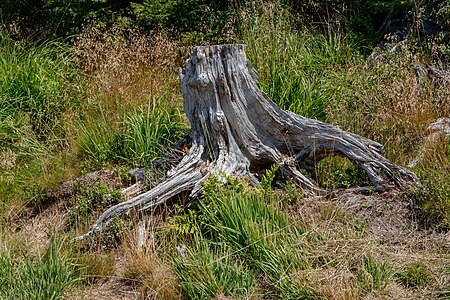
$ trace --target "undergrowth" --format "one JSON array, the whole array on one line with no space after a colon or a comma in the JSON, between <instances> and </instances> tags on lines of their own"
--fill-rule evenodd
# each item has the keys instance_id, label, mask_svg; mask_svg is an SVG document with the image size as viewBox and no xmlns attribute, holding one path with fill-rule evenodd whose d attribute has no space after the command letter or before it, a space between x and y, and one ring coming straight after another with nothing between
<instances>
[{"instance_id":1,"label":"undergrowth","mask_svg":"<svg viewBox=\"0 0 450 300\"><path fill-rule=\"evenodd\" d=\"M136 109L130 112L125 112L118 116L119 120L115 123L111 123L108 117L108 112L102 114L99 119L88 122L88 125L80 124L82 133L79 142L79 146L83 154L100 165L107 162L114 163L122 162L132 165L145 165L157 157L161 157L168 148L187 134L186 128L183 124L183 119L179 110L164 103L165 99L155 99L149 103L147 109Z\"/></svg>"},{"instance_id":2,"label":"undergrowth","mask_svg":"<svg viewBox=\"0 0 450 300\"><path fill-rule=\"evenodd\" d=\"M9 245L1 245L0 256L0 299L34 299L51 300L61 299L70 288L73 287L80 278L77 271L77 266L72 262L67 254L62 248L65 243L54 241L45 252L37 257L33 258L27 253L18 253Z\"/></svg>"},{"instance_id":3,"label":"undergrowth","mask_svg":"<svg viewBox=\"0 0 450 300\"><path fill-rule=\"evenodd\" d=\"M313 292L294 283L289 275L299 269L308 268L308 252L303 248L300 238L303 232L302 228L291 224L286 213L276 208L276 198L259 190L246 189L239 181L231 180L230 186L226 187L219 185L215 179L210 179L205 186L205 197L194 204L198 207L198 212L193 214L188 211L189 218L172 226L175 230L185 222L194 224L194 228L185 234L188 260L180 259L175 260L183 289L189 295L202 295L202 299L210 299L219 295L238 297L248 297L261 293L286 299L312 298ZM263 291L257 291L257 285L265 287Z\"/></svg>"},{"instance_id":4,"label":"undergrowth","mask_svg":"<svg viewBox=\"0 0 450 300\"><path fill-rule=\"evenodd\" d=\"M90 221L92 216L100 210L105 209L111 206L119 203L124 200L120 190L116 189L111 189L107 186L101 183L92 188L89 188L85 191L79 192L69 200L69 204L73 207L70 212L67 219L69 226L74 226L78 224L85 224Z\"/></svg>"},{"instance_id":5,"label":"undergrowth","mask_svg":"<svg viewBox=\"0 0 450 300\"><path fill-rule=\"evenodd\" d=\"M356 219L347 209L356 207L368 214L386 195L376 195L373 206L357 202L345 207L333 200L309 202L300 188L293 183L281 184L276 182L277 164L261 180L262 189L251 188L244 182L231 177L225 186L212 177L204 187L204 196L186 205L181 203L171 212L161 208L161 222L145 232L147 236L143 246L140 236L129 239L125 235L141 225L133 223L133 216L124 220L117 219L98 237L88 238L76 253L65 253L62 244L52 242L45 253L28 253L26 249L13 250L13 242L4 242L0 251L0 292L2 299L59 299L77 283L90 286L117 274L131 281L143 298L174 299L354 299L391 296L393 286L417 297L435 297L428 292L445 285L442 266L432 265L443 261L441 256L427 257L425 241L409 242L408 237L399 245L384 244L389 234L377 236L368 221ZM182 99L176 72L185 57L186 50L164 30L151 32L118 24L107 26L96 23L87 26L72 45L59 41L16 41L1 32L0 45L0 233L22 235L21 226L7 223L24 218L24 223L35 217L27 215L27 206L45 209L44 190L92 169L144 166L167 152L171 145L187 133L187 122L181 110ZM246 44L246 56L260 74L260 87L282 108L330 123L384 144L387 158L402 166L417 161L414 169L424 186L412 194L414 224L444 232L449 230L449 144L446 135L435 136L428 126L438 118L449 116L449 89L429 79L420 79L415 75L419 65L432 62L412 44L400 52L381 51L380 55L365 59L357 49L355 37L341 28L319 32L300 26L278 1L263 6L243 5L237 13L236 35L232 39ZM81 191L69 200L68 225L60 235L75 235L84 233L95 217L108 207L124 200L120 192L101 185ZM322 186L336 188L369 185L366 174L343 158L327 158L318 164L313 174ZM418 263L411 262L412 252L403 251L411 244ZM123 254L123 265L113 258ZM130 178L123 178L122 184L130 185ZM389 252L392 245L400 253Z\"/></svg>"}]
</instances>

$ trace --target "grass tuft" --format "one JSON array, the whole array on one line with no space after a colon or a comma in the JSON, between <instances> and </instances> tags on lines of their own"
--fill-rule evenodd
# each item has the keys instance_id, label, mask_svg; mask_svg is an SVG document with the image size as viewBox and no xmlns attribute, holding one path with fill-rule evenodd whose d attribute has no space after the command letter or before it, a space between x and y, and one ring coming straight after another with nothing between
<instances>
[{"instance_id":1,"label":"grass tuft","mask_svg":"<svg viewBox=\"0 0 450 300\"><path fill-rule=\"evenodd\" d=\"M178 275L181 279L181 285L186 296L190 299L214 299L221 295L238 299L243 298L248 298L255 293L256 282L254 273L245 262L241 261L239 256L233 255L233 251L228 245L206 240L200 235L195 235L185 257L176 258L175 261Z\"/></svg>"},{"instance_id":2,"label":"grass tuft","mask_svg":"<svg viewBox=\"0 0 450 300\"><path fill-rule=\"evenodd\" d=\"M430 275L428 270L426 266L422 264L413 264L406 266L403 270L396 274L398 279L408 288L420 288L426 285L430 280Z\"/></svg>"},{"instance_id":3,"label":"grass tuft","mask_svg":"<svg viewBox=\"0 0 450 300\"><path fill-rule=\"evenodd\" d=\"M193 215L197 226L190 238L191 242L187 245L188 249L193 249L190 254L193 258L201 254L208 263L204 276L210 276L213 282L220 281L220 285L216 283L212 286L222 286L213 290L211 286L203 288L209 291L205 296L213 293L222 292L227 296L231 288L229 284L238 285L233 289L240 289L246 281L247 291L250 286L250 279L239 279L239 282L227 281L228 275L224 278L216 277L210 268L214 265L218 268L227 261L233 266L241 265L246 266L256 274L258 283L264 287L266 296L279 297L286 299L292 299L313 298L314 293L306 287L300 286L292 280L291 274L308 266L308 254L300 242L302 231L300 227L291 224L286 214L276 209L276 202L271 193L245 188L239 181L231 180L228 187L218 184L215 179L210 179L205 186L205 198L196 204L199 212ZM178 267L182 279L188 274L185 269ZM187 278L190 283L194 278ZM234 272L232 266L230 272ZM183 262L179 260L178 265Z\"/></svg>"},{"instance_id":4,"label":"grass tuft","mask_svg":"<svg viewBox=\"0 0 450 300\"><path fill-rule=\"evenodd\" d=\"M35 299L50 300L62 299L66 291L70 289L80 278L77 276L76 267L74 264L62 250L63 244L54 242L49 247L45 253L35 258L31 258L27 253L17 256L13 254L11 247L3 245L0 254L0 292L2 299Z\"/></svg>"},{"instance_id":5,"label":"grass tuft","mask_svg":"<svg viewBox=\"0 0 450 300\"><path fill-rule=\"evenodd\" d=\"M361 266L360 270L358 274L358 278L363 291L369 292L373 290L377 290L384 289L393 279L393 270L391 266L386 262L375 259L369 255L364 257Z\"/></svg>"},{"instance_id":6,"label":"grass tuft","mask_svg":"<svg viewBox=\"0 0 450 300\"><path fill-rule=\"evenodd\" d=\"M147 109L136 109L132 112L124 113L120 116L118 123L114 124L105 115L99 120L90 120L89 125L81 124L81 128L82 132L79 144L82 153L91 160L100 163L113 162L123 162L132 165L146 165L152 160L162 155L166 148L170 146L183 137L187 132L186 128L183 124L183 119L179 110L175 108L167 107L164 103L164 99L155 99L150 104Z\"/></svg>"}]
</instances>

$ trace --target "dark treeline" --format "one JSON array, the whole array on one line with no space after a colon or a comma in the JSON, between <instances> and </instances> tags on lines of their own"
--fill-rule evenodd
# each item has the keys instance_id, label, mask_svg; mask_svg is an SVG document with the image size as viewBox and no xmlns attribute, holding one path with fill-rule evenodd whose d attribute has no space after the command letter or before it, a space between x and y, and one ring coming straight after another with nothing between
<instances>
[{"instance_id":1,"label":"dark treeline","mask_svg":"<svg viewBox=\"0 0 450 300\"><path fill-rule=\"evenodd\" d=\"M233 22L239 21L239 12L246 11L250 14L261 8L261 5L271 5L274 1L224 0L215 1L209 0L138 0L134 1L108 0L5 0L0 2L0 11L3 23L13 36L20 38L32 36L36 38L65 37L81 32L86 25L94 22L106 26L116 22L124 26L138 26L146 30L165 29L178 38L196 36L191 41L207 40L213 42L229 41L227 33L230 27L234 29ZM332 30L340 30L354 35L361 45L370 48L380 41L388 33L395 33L401 38L406 37L439 39L439 43L448 44L450 27L450 3L446 0L315 0L310 1L276 0L292 17L293 22L300 26L307 26L321 31Z\"/></svg>"}]
</instances>

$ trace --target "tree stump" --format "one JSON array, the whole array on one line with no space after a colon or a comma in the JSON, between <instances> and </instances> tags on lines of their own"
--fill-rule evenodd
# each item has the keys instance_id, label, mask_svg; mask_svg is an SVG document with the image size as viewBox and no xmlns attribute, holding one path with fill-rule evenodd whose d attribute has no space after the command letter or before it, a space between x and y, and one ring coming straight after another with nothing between
<instances>
[{"instance_id":1,"label":"tree stump","mask_svg":"<svg viewBox=\"0 0 450 300\"><path fill-rule=\"evenodd\" d=\"M180 71L179 75L184 101L184 109L191 125L188 152L174 168L168 172L166 180L154 188L127 201L114 206L105 211L93 226L90 233L102 229L115 217L132 209L145 210L152 208L183 191L191 191L190 196L196 196L202 190L202 182L212 175L222 178L229 176L247 177L255 184L260 184L255 174L261 173L273 164L279 164L279 169L283 175L293 178L306 193L317 194L324 191L306 176L301 173L298 169L314 170L314 165L327 156L337 155L346 157L356 165L364 169L373 185L372 189L382 191L397 187L403 189L420 186L418 179L413 173L389 161L383 156L384 150L382 145L374 141L342 130L329 124L316 120L303 117L277 107L258 87L258 74L246 58L244 45L215 45L196 47L191 59L187 60L185 69Z\"/></svg>"}]
</instances>

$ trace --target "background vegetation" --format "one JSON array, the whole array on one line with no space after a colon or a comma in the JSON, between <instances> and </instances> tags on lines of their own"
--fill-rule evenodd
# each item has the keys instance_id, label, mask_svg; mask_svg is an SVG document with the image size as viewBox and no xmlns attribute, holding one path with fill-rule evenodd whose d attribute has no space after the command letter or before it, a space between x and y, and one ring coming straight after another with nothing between
<instances>
[{"instance_id":1,"label":"background vegetation","mask_svg":"<svg viewBox=\"0 0 450 300\"><path fill-rule=\"evenodd\" d=\"M448 135L433 131L428 125L450 114L449 63L450 4L445 0L401 1L375 0L254 1L162 0L124 1L9 0L1 2L0 64L0 299L110 299L126 295L142 299L375 299L407 297L432 299L449 296L449 259L444 240L450 226L450 143ZM246 54L260 74L260 86L279 106L304 116L325 121L385 144L387 157L398 164L409 165L423 182L423 188L408 194L338 195L327 200L307 198L293 183L278 181L276 165L266 171L262 189L255 189L232 177L226 186L210 179L203 197L187 204L183 196L149 215L118 219L102 235L78 244L67 241L84 231L107 206L124 200L119 190L132 184L128 170L143 165L155 179L159 174L151 168L153 160L171 153L171 146L188 133L189 125L183 114L177 72L195 44L246 43ZM327 187L344 188L367 184L367 178L345 158L322 160L315 171L317 183Z\"/></svg>"}]
</instances>

